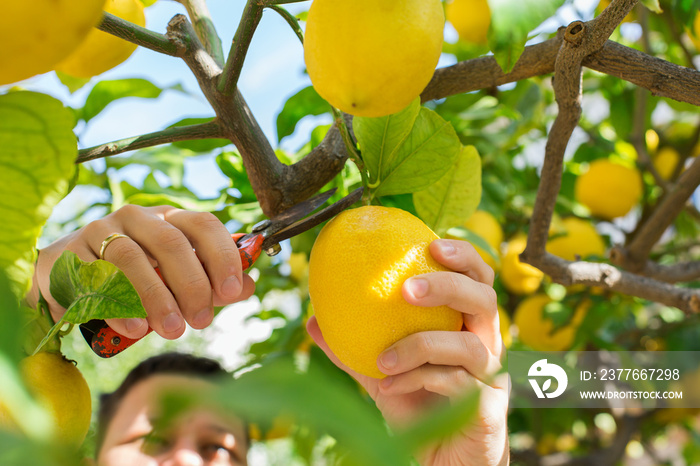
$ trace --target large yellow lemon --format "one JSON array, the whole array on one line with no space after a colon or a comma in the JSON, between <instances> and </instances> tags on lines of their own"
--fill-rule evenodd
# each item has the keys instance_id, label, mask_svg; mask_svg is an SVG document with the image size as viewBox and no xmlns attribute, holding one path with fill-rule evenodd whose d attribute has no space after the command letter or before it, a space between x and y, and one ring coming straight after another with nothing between
<instances>
[{"instance_id":1,"label":"large yellow lemon","mask_svg":"<svg viewBox=\"0 0 700 466\"><path fill-rule=\"evenodd\" d=\"M573 342L578 328L583 320L590 305L590 301L585 301L577 307L571 320L568 324L553 331L554 325L552 320L543 316L543 308L552 301L546 294L536 294L525 299L516 308L513 321L517 328L520 341L537 351L561 351L568 350Z\"/></svg>"},{"instance_id":2,"label":"large yellow lemon","mask_svg":"<svg viewBox=\"0 0 700 466\"><path fill-rule=\"evenodd\" d=\"M544 275L543 272L529 264L523 263L519 260L519 256L525 249L527 242L527 237L524 235L518 235L508 242L505 253L502 259L500 278L505 287L512 293L523 295L534 293L539 287Z\"/></svg>"},{"instance_id":3,"label":"large yellow lemon","mask_svg":"<svg viewBox=\"0 0 700 466\"><path fill-rule=\"evenodd\" d=\"M561 231L553 233L562 236L556 236L547 242L546 249L550 253L567 260L572 261L584 259L590 256L604 256L606 248L603 240L592 223L588 221L573 217L563 219L560 223Z\"/></svg>"},{"instance_id":4,"label":"large yellow lemon","mask_svg":"<svg viewBox=\"0 0 700 466\"><path fill-rule=\"evenodd\" d=\"M304 52L307 69L313 85L317 92L332 105L349 114L367 117L378 117L398 112L407 106L421 93L432 77L441 53L444 24L443 9L440 0L314 0L310 8L306 26Z\"/></svg>"},{"instance_id":5,"label":"large yellow lemon","mask_svg":"<svg viewBox=\"0 0 700 466\"><path fill-rule=\"evenodd\" d=\"M31 2L15 1L3 2L3 13L0 17L0 42L2 46L0 57L0 85L16 82L52 70L57 63L70 54L100 21L105 0L35 0Z\"/></svg>"},{"instance_id":6,"label":"large yellow lemon","mask_svg":"<svg viewBox=\"0 0 700 466\"><path fill-rule=\"evenodd\" d=\"M76 448L81 445L88 431L91 418L91 398L88 385L80 372L73 363L65 359L61 354L49 352L41 352L22 360L20 365L22 377L29 390L39 403L43 404L52 417L56 428L54 432L54 439L59 443ZM0 419L4 419L5 425L10 427L13 423L0 407Z\"/></svg>"},{"instance_id":7,"label":"large yellow lemon","mask_svg":"<svg viewBox=\"0 0 700 466\"><path fill-rule=\"evenodd\" d=\"M461 40L482 45L487 43L487 34L490 26L491 18L491 12L487 0L454 0L446 5L446 15L447 21L451 23L457 32Z\"/></svg>"},{"instance_id":8,"label":"large yellow lemon","mask_svg":"<svg viewBox=\"0 0 700 466\"><path fill-rule=\"evenodd\" d=\"M575 184L575 196L576 200L587 207L593 215L609 220L626 215L640 200L642 193L642 179L638 170L611 161L607 159L599 159L590 163L589 170L577 178Z\"/></svg>"},{"instance_id":9,"label":"large yellow lemon","mask_svg":"<svg viewBox=\"0 0 700 466\"><path fill-rule=\"evenodd\" d=\"M80 46L63 61L57 65L56 70L75 77L88 78L98 75L115 67L125 61L133 52L137 45L94 28ZM145 26L144 4L139 0L107 0L104 11L141 26Z\"/></svg>"},{"instance_id":10,"label":"large yellow lemon","mask_svg":"<svg viewBox=\"0 0 700 466\"><path fill-rule=\"evenodd\" d=\"M309 266L309 293L317 321L324 337L330 348L344 364L359 373L376 378L385 377L377 368L377 358L380 353L397 341L413 333L430 330L460 330L463 322L462 314L445 306L427 308L407 304L400 291L405 280L415 275L447 270L432 258L428 249L430 243L438 237L418 218L400 209L375 206L366 206L342 212L323 228L312 249Z\"/></svg>"}]
</instances>

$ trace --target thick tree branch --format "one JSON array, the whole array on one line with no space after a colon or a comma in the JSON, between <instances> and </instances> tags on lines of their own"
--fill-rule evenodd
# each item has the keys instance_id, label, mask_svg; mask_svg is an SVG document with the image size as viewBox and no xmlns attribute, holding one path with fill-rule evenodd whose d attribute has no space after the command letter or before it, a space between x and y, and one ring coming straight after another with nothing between
<instances>
[{"instance_id":1,"label":"thick tree branch","mask_svg":"<svg viewBox=\"0 0 700 466\"><path fill-rule=\"evenodd\" d=\"M167 37L115 16L105 11L102 22L96 27L101 30L136 44L163 54L174 56L178 56L178 51L175 45L170 42Z\"/></svg>"},{"instance_id":2,"label":"thick tree branch","mask_svg":"<svg viewBox=\"0 0 700 466\"><path fill-rule=\"evenodd\" d=\"M215 28L207 5L206 0L176 0L186 8L194 29L204 48L214 59L221 68L224 62L223 50L221 40Z\"/></svg>"},{"instance_id":3,"label":"thick tree branch","mask_svg":"<svg viewBox=\"0 0 700 466\"><path fill-rule=\"evenodd\" d=\"M616 0L599 17L587 23L575 22L568 26L564 35L564 40L555 64L554 92L560 110L548 137L541 179L530 225L527 247L520 256L521 260L534 266L551 276L553 281L566 285L578 284L603 286L619 292L652 300L676 307L688 313L700 311L700 293L676 287L647 278L621 271L610 265L581 262L570 262L547 253L545 249L554 206L561 184L564 151L581 114L581 69L584 58L604 45L607 40L606 34L610 34L636 3L636 0Z\"/></svg>"},{"instance_id":4,"label":"thick tree branch","mask_svg":"<svg viewBox=\"0 0 700 466\"><path fill-rule=\"evenodd\" d=\"M674 64L608 40L600 50L584 58L583 65L596 71L617 77L649 90L655 95L700 106L700 72ZM563 40L560 33L557 37L544 42L526 47L524 52L510 73L504 74L494 58L490 56L464 61L448 67L438 69L420 97L423 102L448 97L452 95L489 88L521 80L553 73L555 60Z\"/></svg>"},{"instance_id":5,"label":"thick tree branch","mask_svg":"<svg viewBox=\"0 0 700 466\"><path fill-rule=\"evenodd\" d=\"M662 265L652 261L648 261L643 269L638 273L647 277L667 283L682 283L700 279L700 261L681 262L671 265Z\"/></svg>"},{"instance_id":6,"label":"thick tree branch","mask_svg":"<svg viewBox=\"0 0 700 466\"><path fill-rule=\"evenodd\" d=\"M181 141L201 139L218 138L223 137L223 133L217 121L210 122L201 124L168 128L164 130L143 135L119 140L88 148L79 150L76 163L81 163L130 151L174 142Z\"/></svg>"},{"instance_id":7,"label":"thick tree branch","mask_svg":"<svg viewBox=\"0 0 700 466\"><path fill-rule=\"evenodd\" d=\"M221 93L225 95L232 95L235 90L252 37L262 17L263 7L258 4L255 0L248 0L245 7L237 30L234 36L228 58L222 74L219 81L218 88Z\"/></svg>"}]
</instances>

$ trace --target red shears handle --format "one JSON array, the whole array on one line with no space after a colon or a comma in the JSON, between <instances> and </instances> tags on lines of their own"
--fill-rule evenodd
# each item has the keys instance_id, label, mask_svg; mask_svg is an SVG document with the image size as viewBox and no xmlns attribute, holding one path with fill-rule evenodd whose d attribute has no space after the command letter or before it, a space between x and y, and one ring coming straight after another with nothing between
<instances>
[{"instance_id":1,"label":"red shears handle","mask_svg":"<svg viewBox=\"0 0 700 466\"><path fill-rule=\"evenodd\" d=\"M109 358L120 353L141 339L132 339L124 336L118 333L108 326L104 320L95 319L80 325L81 331L84 337L94 352L99 356L105 358ZM239 251L242 264L242 270L246 270L257 260L261 253L264 236L261 234L251 236L244 233L236 233L231 235L232 239L236 242ZM163 278L157 266L155 269L159 276ZM146 335L152 332L153 328L149 328ZM249 238L243 239L244 236Z\"/></svg>"}]
</instances>

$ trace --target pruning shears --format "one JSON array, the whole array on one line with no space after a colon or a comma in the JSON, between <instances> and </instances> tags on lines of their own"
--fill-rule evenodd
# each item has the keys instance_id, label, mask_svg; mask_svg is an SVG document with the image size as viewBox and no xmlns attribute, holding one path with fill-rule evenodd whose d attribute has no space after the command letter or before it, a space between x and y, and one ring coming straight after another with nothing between
<instances>
[{"instance_id":1,"label":"pruning shears","mask_svg":"<svg viewBox=\"0 0 700 466\"><path fill-rule=\"evenodd\" d=\"M315 212L321 206L335 193L336 187L295 205L268 220L264 220L253 227L251 233L235 233L231 235L239 250L243 270L247 270L258 258L263 250L270 256L275 255L281 251L280 242L304 232L333 217L361 199L363 188L359 188L333 204ZM96 319L80 325L81 333L94 352L100 357L109 358L118 354L141 339L128 338L116 332L103 320ZM153 328L149 328L147 334L151 333ZM156 267L156 272L161 276L160 271Z\"/></svg>"}]
</instances>

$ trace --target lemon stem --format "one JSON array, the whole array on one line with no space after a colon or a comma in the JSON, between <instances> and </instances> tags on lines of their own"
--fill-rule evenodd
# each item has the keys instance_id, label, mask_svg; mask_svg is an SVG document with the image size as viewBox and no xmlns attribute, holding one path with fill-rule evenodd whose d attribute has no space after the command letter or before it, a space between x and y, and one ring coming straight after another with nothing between
<instances>
[{"instance_id":1,"label":"lemon stem","mask_svg":"<svg viewBox=\"0 0 700 466\"><path fill-rule=\"evenodd\" d=\"M369 205L371 201L371 185L361 156L358 152L345 122L342 112L338 109L332 106L331 105L335 123L339 130L347 151L349 157L356 165L360 173L362 184L365 188L362 198L363 205Z\"/></svg>"}]
</instances>

